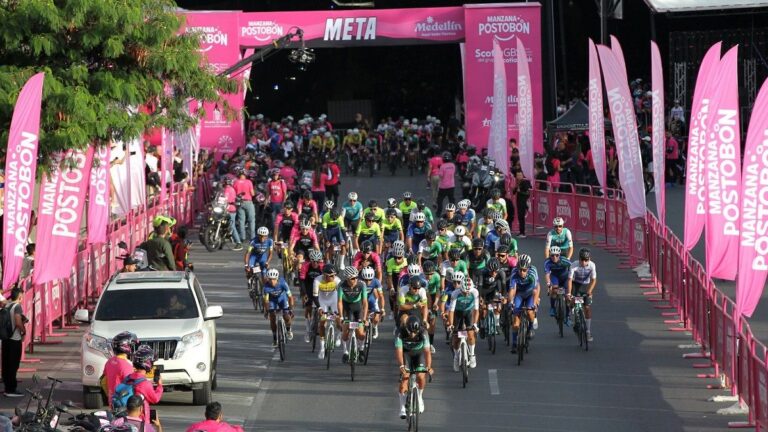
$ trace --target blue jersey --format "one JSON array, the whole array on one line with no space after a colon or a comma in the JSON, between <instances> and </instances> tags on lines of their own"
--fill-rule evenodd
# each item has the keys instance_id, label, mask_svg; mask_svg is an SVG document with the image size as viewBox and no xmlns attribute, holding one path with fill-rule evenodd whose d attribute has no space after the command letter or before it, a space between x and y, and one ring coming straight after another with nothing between
<instances>
[{"instance_id":1,"label":"blue jersey","mask_svg":"<svg viewBox=\"0 0 768 432\"><path fill-rule=\"evenodd\" d=\"M545 274L551 274L557 277L557 279L563 281L567 279L569 275L571 266L571 261L561 255L557 263L552 262L551 258L549 258L545 261L544 266Z\"/></svg>"},{"instance_id":2,"label":"blue jersey","mask_svg":"<svg viewBox=\"0 0 768 432\"><path fill-rule=\"evenodd\" d=\"M262 256L267 254L273 247L273 240L269 238L262 242L257 238L250 240L248 252L250 256Z\"/></svg>"},{"instance_id":3,"label":"blue jersey","mask_svg":"<svg viewBox=\"0 0 768 432\"><path fill-rule=\"evenodd\" d=\"M509 289L516 289L516 295L525 297L529 296L538 285L538 275L535 266L531 266L528 271L525 277L521 276L517 268L513 269L509 278Z\"/></svg>"},{"instance_id":4,"label":"blue jersey","mask_svg":"<svg viewBox=\"0 0 768 432\"><path fill-rule=\"evenodd\" d=\"M496 230L494 229L486 233L485 242L485 248L491 253L495 253L496 247L500 237Z\"/></svg>"},{"instance_id":5,"label":"blue jersey","mask_svg":"<svg viewBox=\"0 0 768 432\"><path fill-rule=\"evenodd\" d=\"M273 285L271 280L267 280L264 285L264 294L268 296L271 299L275 299L279 298L283 296L290 296L290 289L284 278L280 277L276 285L277 286Z\"/></svg>"},{"instance_id":6,"label":"blue jersey","mask_svg":"<svg viewBox=\"0 0 768 432\"><path fill-rule=\"evenodd\" d=\"M343 204L344 218L353 221L359 220L362 214L363 210L363 206L357 200L353 205L348 201Z\"/></svg>"},{"instance_id":7,"label":"blue jersey","mask_svg":"<svg viewBox=\"0 0 768 432\"><path fill-rule=\"evenodd\" d=\"M370 298L371 297L372 297L375 290L380 290L382 289L382 285L379 279L375 278L371 280L371 282L367 284L367 290Z\"/></svg>"},{"instance_id":8,"label":"blue jersey","mask_svg":"<svg viewBox=\"0 0 768 432\"><path fill-rule=\"evenodd\" d=\"M403 286L407 286L410 282L411 276L406 273L405 275L401 276L398 282L398 286L402 287ZM420 284L422 288L426 288L427 286L427 281L424 275L422 274L421 274L415 277L420 280Z\"/></svg>"},{"instance_id":9,"label":"blue jersey","mask_svg":"<svg viewBox=\"0 0 768 432\"><path fill-rule=\"evenodd\" d=\"M472 209L468 209L466 213L462 215L460 212L456 214L461 220L462 225L469 227L471 224L475 219L475 211Z\"/></svg>"},{"instance_id":10,"label":"blue jersey","mask_svg":"<svg viewBox=\"0 0 768 432\"><path fill-rule=\"evenodd\" d=\"M422 227L418 227L415 223L411 223L408 228L407 233L407 237L417 237L423 239L428 229L428 224L425 223Z\"/></svg>"}]
</instances>

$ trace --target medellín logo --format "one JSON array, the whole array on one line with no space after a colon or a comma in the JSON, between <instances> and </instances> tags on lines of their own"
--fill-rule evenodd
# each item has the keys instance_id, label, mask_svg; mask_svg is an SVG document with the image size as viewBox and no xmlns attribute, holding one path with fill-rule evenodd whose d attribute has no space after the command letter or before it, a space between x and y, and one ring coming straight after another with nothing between
<instances>
[{"instance_id":1,"label":"medell\u00edn logo","mask_svg":"<svg viewBox=\"0 0 768 432\"><path fill-rule=\"evenodd\" d=\"M200 52L206 52L212 49L214 45L224 46L228 46L228 34L221 31L218 27L212 26L195 26L187 28L186 32L194 32L199 33L201 47Z\"/></svg>"},{"instance_id":2,"label":"medell\u00edn logo","mask_svg":"<svg viewBox=\"0 0 768 432\"><path fill-rule=\"evenodd\" d=\"M433 16L428 16L426 19L415 24L415 32L422 36L438 36L436 35L444 36L453 35L464 30L461 23L456 22L452 20L440 21L436 20Z\"/></svg>"},{"instance_id":3,"label":"medell\u00edn logo","mask_svg":"<svg viewBox=\"0 0 768 432\"><path fill-rule=\"evenodd\" d=\"M283 36L284 32L283 26L273 21L249 21L246 26L241 27L241 37L252 37L259 41L266 41Z\"/></svg>"},{"instance_id":4,"label":"medell\u00edn logo","mask_svg":"<svg viewBox=\"0 0 768 432\"><path fill-rule=\"evenodd\" d=\"M510 41L517 33L530 34L530 23L519 16L513 15L494 15L486 17L485 22L478 23L478 35L492 34L500 41Z\"/></svg>"}]
</instances>

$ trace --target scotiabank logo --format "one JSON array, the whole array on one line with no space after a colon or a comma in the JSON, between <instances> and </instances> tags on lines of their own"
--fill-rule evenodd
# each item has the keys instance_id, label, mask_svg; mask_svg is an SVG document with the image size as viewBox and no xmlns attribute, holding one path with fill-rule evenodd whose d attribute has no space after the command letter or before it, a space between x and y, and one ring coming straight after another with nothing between
<instances>
[{"instance_id":1,"label":"scotiabank logo","mask_svg":"<svg viewBox=\"0 0 768 432\"><path fill-rule=\"evenodd\" d=\"M530 23L519 16L513 15L494 15L486 17L486 22L478 22L478 35L493 35L501 41L509 41L517 34L530 34Z\"/></svg>"},{"instance_id":2,"label":"scotiabank logo","mask_svg":"<svg viewBox=\"0 0 768 432\"><path fill-rule=\"evenodd\" d=\"M246 26L241 26L241 37L251 37L259 41L265 41L280 37L284 35L284 30L283 26L273 21L249 21Z\"/></svg>"},{"instance_id":3,"label":"scotiabank logo","mask_svg":"<svg viewBox=\"0 0 768 432\"><path fill-rule=\"evenodd\" d=\"M440 21L429 15L425 20L416 23L414 30L419 36L423 37L446 36L454 36L462 32L463 28L462 24L452 20Z\"/></svg>"},{"instance_id":4,"label":"scotiabank logo","mask_svg":"<svg viewBox=\"0 0 768 432\"><path fill-rule=\"evenodd\" d=\"M187 27L186 32L190 32L199 33L201 47L200 52L206 52L212 49L214 45L223 46L228 46L228 34L222 31L218 27L212 26L199 26L195 27Z\"/></svg>"}]
</instances>

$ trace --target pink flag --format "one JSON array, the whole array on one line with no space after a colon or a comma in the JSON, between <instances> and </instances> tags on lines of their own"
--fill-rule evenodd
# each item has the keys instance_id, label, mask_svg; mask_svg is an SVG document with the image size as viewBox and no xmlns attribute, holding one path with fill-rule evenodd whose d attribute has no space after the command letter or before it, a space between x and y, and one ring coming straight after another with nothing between
<instances>
[{"instance_id":1,"label":"pink flag","mask_svg":"<svg viewBox=\"0 0 768 432\"><path fill-rule=\"evenodd\" d=\"M765 196L765 180L768 176L768 81L764 81L753 108L745 145L742 176L740 242L736 298L737 316L751 317L760 299L768 273L768 234L765 228L768 224L768 201Z\"/></svg>"},{"instance_id":2,"label":"pink flag","mask_svg":"<svg viewBox=\"0 0 768 432\"><path fill-rule=\"evenodd\" d=\"M610 35L611 45L611 49L619 65L624 77L624 81L628 81L627 71L622 48L618 40L614 35Z\"/></svg>"},{"instance_id":3,"label":"pink flag","mask_svg":"<svg viewBox=\"0 0 768 432\"><path fill-rule=\"evenodd\" d=\"M77 250L86 191L89 183L94 148L90 145L87 150L68 150L63 159L66 166L56 170L50 177L46 177L41 187L39 199L39 213L37 231L37 244L34 271L34 284L40 284L57 279L69 277Z\"/></svg>"},{"instance_id":4,"label":"pink flag","mask_svg":"<svg viewBox=\"0 0 768 432\"><path fill-rule=\"evenodd\" d=\"M490 129L488 145L488 156L495 161L496 165L505 175L509 173L509 160L507 140L507 109L506 74L502 52L497 40L493 39L493 56L494 60L493 81L493 103Z\"/></svg>"},{"instance_id":5,"label":"pink flag","mask_svg":"<svg viewBox=\"0 0 768 432\"><path fill-rule=\"evenodd\" d=\"M598 56L594 42L589 38L589 131L590 145L595 169L598 181L603 188L607 188L605 148L605 133L604 129L605 123L604 118L602 81Z\"/></svg>"},{"instance_id":6,"label":"pink flag","mask_svg":"<svg viewBox=\"0 0 768 432\"><path fill-rule=\"evenodd\" d=\"M720 58L721 44L719 41L709 49L701 63L694 92L689 126L686 177L684 224L684 245L686 251L690 251L698 242L705 223L705 187L706 132L707 130L710 98L708 91L709 83L713 80Z\"/></svg>"},{"instance_id":7,"label":"pink flag","mask_svg":"<svg viewBox=\"0 0 768 432\"><path fill-rule=\"evenodd\" d=\"M3 225L3 272L2 289L6 289L17 280L20 273L29 235L29 230L34 192L38 151L38 141L44 73L41 72L30 78L21 90L14 109L7 148L5 170L5 197Z\"/></svg>"},{"instance_id":8,"label":"pink flag","mask_svg":"<svg viewBox=\"0 0 768 432\"><path fill-rule=\"evenodd\" d=\"M651 40L652 89L652 136L653 162L655 193L657 213L661 227L665 227L665 183L664 179L665 169L665 141L664 118L664 95L663 72L659 50L657 44Z\"/></svg>"},{"instance_id":9,"label":"pink flag","mask_svg":"<svg viewBox=\"0 0 768 432\"><path fill-rule=\"evenodd\" d=\"M707 211L706 226L706 266L709 276L729 280L735 280L738 267L738 256L740 205L739 199L741 176L740 134L738 90L738 46L735 46L724 55L715 74L717 78L712 85L712 93L710 126L706 138L706 207Z\"/></svg>"},{"instance_id":10,"label":"pink flag","mask_svg":"<svg viewBox=\"0 0 768 432\"><path fill-rule=\"evenodd\" d=\"M534 158L533 105L531 88L531 78L528 65L528 58L526 49L521 39L517 37L517 62L518 72L517 85L518 107L519 150L521 167L525 177L529 179L534 179Z\"/></svg>"},{"instance_id":11,"label":"pink flag","mask_svg":"<svg viewBox=\"0 0 768 432\"><path fill-rule=\"evenodd\" d=\"M88 195L87 240L89 244L105 243L107 240L107 230L110 213L110 147L107 145L98 146L94 156L94 161L90 176L90 181Z\"/></svg>"},{"instance_id":12,"label":"pink flag","mask_svg":"<svg viewBox=\"0 0 768 432\"><path fill-rule=\"evenodd\" d=\"M633 104L628 85L620 66L613 53L609 48L601 45L597 47L606 87L608 101L612 122L613 133L616 143L619 166L619 180L626 197L629 218L645 217L646 210L645 197L645 191L638 135Z\"/></svg>"}]
</instances>

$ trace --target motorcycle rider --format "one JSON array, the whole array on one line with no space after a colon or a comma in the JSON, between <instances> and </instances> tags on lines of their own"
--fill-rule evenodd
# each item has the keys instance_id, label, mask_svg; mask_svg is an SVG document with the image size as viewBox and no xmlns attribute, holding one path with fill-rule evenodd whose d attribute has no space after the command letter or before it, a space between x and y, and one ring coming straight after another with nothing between
<instances>
[{"instance_id":1,"label":"motorcycle rider","mask_svg":"<svg viewBox=\"0 0 768 432\"><path fill-rule=\"evenodd\" d=\"M232 249L234 251L241 251L243 247L240 235L236 228L237 208L235 204L237 200L237 193L233 185L233 181L231 177L225 177L223 181L224 185L223 193L226 198L228 204L227 208L230 218L230 233L235 244Z\"/></svg>"}]
</instances>

